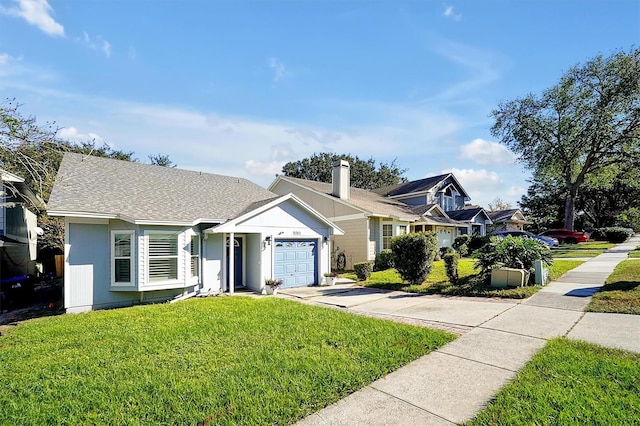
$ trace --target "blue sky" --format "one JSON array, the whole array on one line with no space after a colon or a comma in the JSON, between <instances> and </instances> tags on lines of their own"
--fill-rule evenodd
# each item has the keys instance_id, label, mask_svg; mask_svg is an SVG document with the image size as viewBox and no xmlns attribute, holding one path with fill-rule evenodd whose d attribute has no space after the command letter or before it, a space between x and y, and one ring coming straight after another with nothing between
<instances>
[{"instance_id":1,"label":"blue sky","mask_svg":"<svg viewBox=\"0 0 640 426\"><path fill-rule=\"evenodd\" d=\"M472 202L484 205L497 197L514 204L526 190L528 172L515 162L513 156L490 136L491 112L499 103L553 86L565 70L596 55L640 45L640 2L631 0L407 1L328 0L180 1L108 1L0 0L0 98L18 98L24 114L36 116L39 122L56 121L61 136L72 140L94 139L118 149L134 151L138 160L147 161L150 154L167 153L178 167L243 177L268 187L284 163L324 151L347 153L390 163L395 157L411 180L452 170L472 197Z\"/></svg>"}]
</instances>

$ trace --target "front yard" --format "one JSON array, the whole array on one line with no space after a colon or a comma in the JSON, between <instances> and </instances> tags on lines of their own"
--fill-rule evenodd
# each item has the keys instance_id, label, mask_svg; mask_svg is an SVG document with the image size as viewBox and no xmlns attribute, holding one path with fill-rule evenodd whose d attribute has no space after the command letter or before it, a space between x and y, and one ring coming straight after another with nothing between
<instances>
[{"instance_id":1,"label":"front yard","mask_svg":"<svg viewBox=\"0 0 640 426\"><path fill-rule=\"evenodd\" d=\"M552 250L553 257L557 259L568 258L588 258L595 257L603 253L607 250L615 246L616 244L598 241L590 241L590 242L575 244L564 244L559 247Z\"/></svg>"},{"instance_id":2,"label":"front yard","mask_svg":"<svg viewBox=\"0 0 640 426\"><path fill-rule=\"evenodd\" d=\"M490 287L479 281L476 276L478 271L474 269L475 259L466 259L459 260L459 271L460 283L455 285L448 281L443 260L434 262L433 268L426 281L420 285L412 285L403 283L399 274L393 269L377 272L373 272L367 281L362 283L365 286L416 293L453 295L464 296L510 298L520 299L526 298L536 293L541 288L537 286L529 286L517 288L499 289ZM570 270L585 262L583 260L555 260L549 270L549 276L551 280L555 280ZM345 277L357 280L356 274L344 274Z\"/></svg>"},{"instance_id":3,"label":"front yard","mask_svg":"<svg viewBox=\"0 0 640 426\"><path fill-rule=\"evenodd\" d=\"M587 343L558 338L551 341L525 365L514 380L505 386L482 412L467 425L471 426L492 424L513 425L550 425L554 424L597 425L610 425L637 424L640 414L640 354L608 349Z\"/></svg>"},{"instance_id":4,"label":"front yard","mask_svg":"<svg viewBox=\"0 0 640 426\"><path fill-rule=\"evenodd\" d=\"M585 310L592 312L605 312L631 314L640 315L640 260L636 259L629 259L618 264L612 274L608 277L605 285L593 296L592 300Z\"/></svg>"},{"instance_id":5,"label":"front yard","mask_svg":"<svg viewBox=\"0 0 640 426\"><path fill-rule=\"evenodd\" d=\"M444 332L398 324L274 298L252 298L237 296L187 300L182 303L155 305L38 319L3 329L0 338L0 424L270 424L290 424L338 400L407 363L452 340L454 336Z\"/></svg>"}]
</instances>

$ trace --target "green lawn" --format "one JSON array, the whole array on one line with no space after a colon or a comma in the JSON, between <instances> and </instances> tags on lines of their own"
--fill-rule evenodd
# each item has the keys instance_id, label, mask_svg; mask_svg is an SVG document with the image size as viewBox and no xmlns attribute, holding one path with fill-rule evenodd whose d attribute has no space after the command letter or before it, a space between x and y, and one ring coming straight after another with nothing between
<instances>
[{"instance_id":1,"label":"green lawn","mask_svg":"<svg viewBox=\"0 0 640 426\"><path fill-rule=\"evenodd\" d=\"M557 338L549 342L518 374L516 378L502 389L495 398L469 425L622 425L638 424L640 417L640 354L608 349L586 343Z\"/></svg>"},{"instance_id":2,"label":"green lawn","mask_svg":"<svg viewBox=\"0 0 640 426\"><path fill-rule=\"evenodd\" d=\"M541 287L531 286L518 288L498 289L486 286L476 278L477 271L474 269L475 259L460 259L459 264L459 275L461 282L457 285L451 285L445 273L444 261L438 261L434 262L433 268L425 283L417 285L404 284L399 274L393 269L377 272L373 272L364 285L379 288L417 293L486 297L514 298L519 299L529 297L538 291ZM556 260L549 269L550 280L555 280L565 273L583 263L585 261L563 260Z\"/></svg>"},{"instance_id":3,"label":"green lawn","mask_svg":"<svg viewBox=\"0 0 640 426\"><path fill-rule=\"evenodd\" d=\"M575 244L563 244L558 248L553 249L552 252L554 258L568 258L595 257L603 253L607 250L615 246L616 244L598 241L590 241L590 242Z\"/></svg>"},{"instance_id":4,"label":"green lawn","mask_svg":"<svg viewBox=\"0 0 640 426\"><path fill-rule=\"evenodd\" d=\"M612 274L608 277L605 285L593 296L592 300L585 310L592 312L608 312L640 315L640 260L626 260L618 264Z\"/></svg>"},{"instance_id":5,"label":"green lawn","mask_svg":"<svg viewBox=\"0 0 640 426\"><path fill-rule=\"evenodd\" d=\"M12 328L5 328L0 339L0 425L85 424L290 424L339 399L453 339L453 335L439 331L393 323L275 298L250 298L238 296L188 300L184 302L60 316L29 321Z\"/></svg>"},{"instance_id":6,"label":"green lawn","mask_svg":"<svg viewBox=\"0 0 640 426\"><path fill-rule=\"evenodd\" d=\"M635 250L629 253L629 258L640 258L640 246L637 246Z\"/></svg>"}]
</instances>

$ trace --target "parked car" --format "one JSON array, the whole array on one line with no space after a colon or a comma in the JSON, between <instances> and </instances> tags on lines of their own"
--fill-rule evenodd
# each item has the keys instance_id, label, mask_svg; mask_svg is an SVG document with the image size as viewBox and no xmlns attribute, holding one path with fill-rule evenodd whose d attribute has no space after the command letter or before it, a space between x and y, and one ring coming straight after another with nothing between
<instances>
[{"instance_id":1,"label":"parked car","mask_svg":"<svg viewBox=\"0 0 640 426\"><path fill-rule=\"evenodd\" d=\"M543 243L549 247L556 247L559 245L559 241L555 238L546 236L537 235L527 231L517 230L508 230L504 231L497 231L492 233L492 235L500 237L504 237L508 235L515 237L530 238L535 239Z\"/></svg>"},{"instance_id":2,"label":"parked car","mask_svg":"<svg viewBox=\"0 0 640 426\"><path fill-rule=\"evenodd\" d=\"M573 231L566 229L552 229L541 233L540 235L552 237L557 239L562 243L575 244L589 241L589 234L582 232Z\"/></svg>"}]
</instances>

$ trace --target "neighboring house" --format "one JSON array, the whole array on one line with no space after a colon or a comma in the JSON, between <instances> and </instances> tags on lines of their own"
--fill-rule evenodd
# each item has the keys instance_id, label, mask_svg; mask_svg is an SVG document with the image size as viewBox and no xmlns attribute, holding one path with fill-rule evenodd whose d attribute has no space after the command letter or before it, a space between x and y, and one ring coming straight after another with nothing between
<instances>
[{"instance_id":1,"label":"neighboring house","mask_svg":"<svg viewBox=\"0 0 640 426\"><path fill-rule=\"evenodd\" d=\"M37 227L37 215L28 209L38 206L43 207L42 201L35 195L22 178L0 169L1 178L0 183L0 279L5 279L23 275L32 275L36 273L37 241L38 233L42 231Z\"/></svg>"},{"instance_id":2,"label":"neighboring house","mask_svg":"<svg viewBox=\"0 0 640 426\"><path fill-rule=\"evenodd\" d=\"M199 294L232 293L240 288L261 292L266 278L282 279L285 287L320 284L324 273L330 270L329 237L343 232L303 201L291 194L277 195L245 179L110 159L68 153L64 156L48 205L48 214L65 218L65 255L64 302L67 312L79 312L93 309L128 305L145 301L159 301Z\"/></svg>"},{"instance_id":3,"label":"neighboring house","mask_svg":"<svg viewBox=\"0 0 640 426\"><path fill-rule=\"evenodd\" d=\"M471 235L486 235L487 227L492 224L492 220L486 211L481 206L466 206L463 208L458 210L448 211L447 214L450 218L467 224L467 229L464 233Z\"/></svg>"},{"instance_id":4,"label":"neighboring house","mask_svg":"<svg viewBox=\"0 0 640 426\"><path fill-rule=\"evenodd\" d=\"M524 225L532 223L525 219L524 215L520 209L510 209L506 210L487 212L493 223L491 228L491 232L495 231L514 230L523 230Z\"/></svg>"},{"instance_id":5,"label":"neighboring house","mask_svg":"<svg viewBox=\"0 0 640 426\"><path fill-rule=\"evenodd\" d=\"M350 167L347 161L339 161L333 164L332 177L332 184L282 176L278 176L268 189L279 194L293 193L345 231L344 235L334 237L332 250L334 259L342 252L346 256L346 268L351 269L354 263L374 260L377 253L390 247L390 241L392 237L410 232L433 231L437 233L440 246L450 246L454 238L468 228L468 224L450 219L439 203L448 203L447 197L455 197L454 202L459 203L468 197L464 191L455 187L455 179L451 174L441 176L437 181L447 181L440 185L436 182L431 182L427 185L415 185L421 193L411 200L415 204L407 204L407 200L383 195L387 192L397 190L401 185L383 190L371 191L350 187ZM418 197L422 197L423 203L418 202ZM426 199L437 203L426 203Z\"/></svg>"},{"instance_id":6,"label":"neighboring house","mask_svg":"<svg viewBox=\"0 0 640 426\"><path fill-rule=\"evenodd\" d=\"M414 206L437 204L443 211L447 212L464 208L465 204L470 200L469 196L452 173L449 173L441 175L435 176L378 189L373 191L383 196Z\"/></svg>"}]
</instances>

